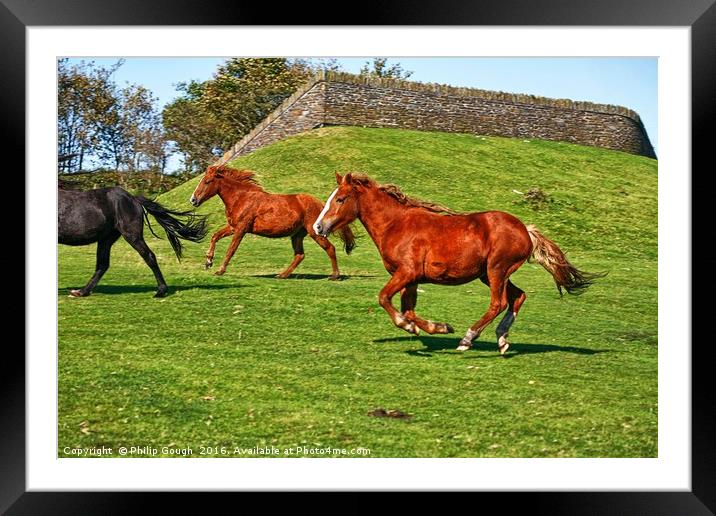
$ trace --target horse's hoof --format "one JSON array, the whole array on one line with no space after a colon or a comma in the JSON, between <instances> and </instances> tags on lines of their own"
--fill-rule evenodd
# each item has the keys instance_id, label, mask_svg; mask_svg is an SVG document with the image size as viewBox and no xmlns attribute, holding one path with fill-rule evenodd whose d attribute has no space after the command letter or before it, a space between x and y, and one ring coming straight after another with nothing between
<instances>
[{"instance_id":1,"label":"horse's hoof","mask_svg":"<svg viewBox=\"0 0 716 516\"><path fill-rule=\"evenodd\" d=\"M208 260L207 259L204 266L206 270L207 270L212 267L213 263L212 261Z\"/></svg>"},{"instance_id":2,"label":"horse's hoof","mask_svg":"<svg viewBox=\"0 0 716 516\"><path fill-rule=\"evenodd\" d=\"M339 275L332 275L328 277L328 280L333 281L337 281L341 280L341 276Z\"/></svg>"},{"instance_id":3,"label":"horse's hoof","mask_svg":"<svg viewBox=\"0 0 716 516\"><path fill-rule=\"evenodd\" d=\"M504 335L498 338L498 348L499 350L501 355L504 355L507 350L509 349L510 345L508 341L507 340L506 335Z\"/></svg>"},{"instance_id":4,"label":"horse's hoof","mask_svg":"<svg viewBox=\"0 0 716 516\"><path fill-rule=\"evenodd\" d=\"M217 276L221 276L225 273L225 269L219 269L213 274Z\"/></svg>"},{"instance_id":5,"label":"horse's hoof","mask_svg":"<svg viewBox=\"0 0 716 516\"><path fill-rule=\"evenodd\" d=\"M454 330L449 324L445 323L433 323L433 333L441 334L445 334L454 333Z\"/></svg>"},{"instance_id":6,"label":"horse's hoof","mask_svg":"<svg viewBox=\"0 0 716 516\"><path fill-rule=\"evenodd\" d=\"M420 334L420 329L416 326L414 322L410 322L404 329L409 333L410 333L417 336Z\"/></svg>"},{"instance_id":7,"label":"horse's hoof","mask_svg":"<svg viewBox=\"0 0 716 516\"><path fill-rule=\"evenodd\" d=\"M464 343L461 341L459 345L456 349L458 351L466 351L472 348L472 346L473 345Z\"/></svg>"},{"instance_id":8,"label":"horse's hoof","mask_svg":"<svg viewBox=\"0 0 716 516\"><path fill-rule=\"evenodd\" d=\"M168 293L168 289L161 289L157 291L154 296L156 298L161 298L166 297L166 296Z\"/></svg>"},{"instance_id":9,"label":"horse's hoof","mask_svg":"<svg viewBox=\"0 0 716 516\"><path fill-rule=\"evenodd\" d=\"M288 274L280 273L282 274L277 274L276 277L278 279L286 279L290 276Z\"/></svg>"},{"instance_id":10,"label":"horse's hoof","mask_svg":"<svg viewBox=\"0 0 716 516\"><path fill-rule=\"evenodd\" d=\"M69 291L69 296L72 297L84 297L90 294L83 294L81 290L77 289L76 289Z\"/></svg>"}]
</instances>

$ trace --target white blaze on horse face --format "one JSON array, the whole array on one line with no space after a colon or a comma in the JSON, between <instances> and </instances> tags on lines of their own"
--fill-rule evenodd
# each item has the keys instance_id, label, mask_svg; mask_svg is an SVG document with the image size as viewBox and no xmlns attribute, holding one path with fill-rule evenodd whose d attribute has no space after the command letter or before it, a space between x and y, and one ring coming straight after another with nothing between
<instances>
[{"instance_id":1,"label":"white blaze on horse face","mask_svg":"<svg viewBox=\"0 0 716 516\"><path fill-rule=\"evenodd\" d=\"M316 220L313 225L313 229L315 233L319 234L317 227L322 220L325 215L330 208L331 203L337 192L338 188L336 188L330 195L323 209Z\"/></svg>"},{"instance_id":2,"label":"white blaze on horse face","mask_svg":"<svg viewBox=\"0 0 716 516\"><path fill-rule=\"evenodd\" d=\"M199 188L203 182L203 178L202 178L195 189L190 198L190 202L191 202L195 199L197 199L196 194Z\"/></svg>"}]
</instances>

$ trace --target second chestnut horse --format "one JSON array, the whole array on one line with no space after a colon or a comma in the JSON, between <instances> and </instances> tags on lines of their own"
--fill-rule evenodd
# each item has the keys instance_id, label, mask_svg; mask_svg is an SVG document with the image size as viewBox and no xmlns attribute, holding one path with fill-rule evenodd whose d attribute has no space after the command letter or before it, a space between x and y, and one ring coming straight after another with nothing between
<instances>
[{"instance_id":1,"label":"second chestnut horse","mask_svg":"<svg viewBox=\"0 0 716 516\"><path fill-rule=\"evenodd\" d=\"M206 268L212 267L217 241L232 234L232 239L220 268L216 271L216 275L224 274L229 263L245 234L250 233L270 238L291 237L294 254L293 262L276 277L287 278L301 262L304 258L303 239L308 235L327 253L331 261L332 273L329 279L340 279L340 274L336 258L335 248L327 238L328 233L318 236L311 226L320 213L323 205L321 201L307 194L275 194L265 191L256 180L254 171L239 170L223 165L209 166L189 200L196 207L215 195L219 195L225 206L227 224L213 235L206 256ZM344 244L345 251L349 254L355 245L355 238L349 226L343 226L338 233Z\"/></svg>"},{"instance_id":2,"label":"second chestnut horse","mask_svg":"<svg viewBox=\"0 0 716 516\"><path fill-rule=\"evenodd\" d=\"M396 326L416 335L420 328L428 333L446 334L455 332L449 324L434 322L417 317L414 310L417 302L418 284L427 283L450 285L463 284L478 278L490 288L491 298L488 310L466 333L456 349L463 351L471 348L473 340L502 312L508 310L496 329L498 348L502 355L508 348L508 332L526 298L525 293L508 279L523 263L532 257L552 274L561 296L563 287L569 294L580 294L596 279L604 275L586 273L574 267L555 243L545 237L533 226L527 226L514 216L501 211L491 211L460 214L442 206L408 197L393 185L381 185L365 175L348 173L344 176L336 174L338 186L332 193L313 227L316 233L325 235L359 219L376 245L391 277L379 294L379 302L389 315ZM397 311L392 304L392 296L401 291L401 310Z\"/></svg>"}]
</instances>

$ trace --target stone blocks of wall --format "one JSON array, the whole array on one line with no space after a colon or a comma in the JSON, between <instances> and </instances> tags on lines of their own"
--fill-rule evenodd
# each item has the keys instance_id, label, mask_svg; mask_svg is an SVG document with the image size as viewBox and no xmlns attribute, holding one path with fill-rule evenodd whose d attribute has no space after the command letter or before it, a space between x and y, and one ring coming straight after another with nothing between
<instances>
[{"instance_id":1,"label":"stone blocks of wall","mask_svg":"<svg viewBox=\"0 0 716 516\"><path fill-rule=\"evenodd\" d=\"M428 85L403 81L371 79L344 74L320 74L288 99L258 126L224 155L223 162L289 136L323 125L338 125L410 129L561 141L621 151L656 158L655 153L638 115L627 108L564 100L437 85Z\"/></svg>"},{"instance_id":2,"label":"stone blocks of wall","mask_svg":"<svg viewBox=\"0 0 716 516\"><path fill-rule=\"evenodd\" d=\"M325 82L311 82L287 99L273 112L256 127L224 154L218 163L225 163L232 159L293 135L318 127L324 123L325 115L324 103L325 97Z\"/></svg>"},{"instance_id":3,"label":"stone blocks of wall","mask_svg":"<svg viewBox=\"0 0 716 516\"><path fill-rule=\"evenodd\" d=\"M594 111L540 104L525 104L467 96L446 95L427 92L335 82L330 82L326 84L325 123L331 125L348 125L426 130L521 138L532 138L561 141L604 148L653 157L654 153L640 121L624 114Z\"/></svg>"}]
</instances>

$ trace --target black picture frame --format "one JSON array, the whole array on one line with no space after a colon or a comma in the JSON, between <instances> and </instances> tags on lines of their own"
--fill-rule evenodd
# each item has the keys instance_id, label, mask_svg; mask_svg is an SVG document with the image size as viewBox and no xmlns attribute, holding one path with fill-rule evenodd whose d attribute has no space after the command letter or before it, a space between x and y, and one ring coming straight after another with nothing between
<instances>
[{"instance_id":1,"label":"black picture frame","mask_svg":"<svg viewBox=\"0 0 716 516\"><path fill-rule=\"evenodd\" d=\"M667 0L608 0L600 2L585 0L503 0L486 5L466 0L385 2L338 13L334 4L312 3L310 10L303 8L277 16L275 6L260 3L178 0L126 0L119 2L84 0L0 0L0 99L5 136L0 141L3 156L19 158L18 168L24 165L25 141L25 28L30 26L111 25L316 25L319 21L328 25L424 25L681 26L692 28L692 171L683 171L685 180L692 180L692 210L714 204L709 198L714 175L707 154L711 149L716 101L716 0L698 0L686 3ZM692 490L688 492L577 492L470 493L483 503L497 502L502 511L528 506L531 513L570 514L713 514L716 509L716 456L714 414L716 391L710 381L709 340L698 342L692 328L684 328L684 341L667 345L692 346ZM25 492L25 353L16 340L6 340L0 386L0 511L9 514L125 514L141 510L152 496L167 510L177 506L187 513L195 506L206 510L205 502L189 501L186 493ZM715 262L707 246L698 252L700 234L713 235L713 222L692 213L692 272L707 269ZM709 319L710 303L697 299L701 289L692 288L693 299L682 301L692 305L692 322ZM228 495L211 493L212 501L224 501ZM332 13L335 19L320 19L319 12ZM680 271L690 283L690 273Z\"/></svg>"}]
</instances>

